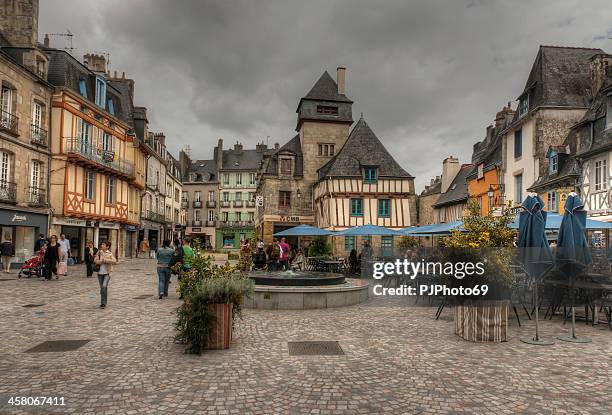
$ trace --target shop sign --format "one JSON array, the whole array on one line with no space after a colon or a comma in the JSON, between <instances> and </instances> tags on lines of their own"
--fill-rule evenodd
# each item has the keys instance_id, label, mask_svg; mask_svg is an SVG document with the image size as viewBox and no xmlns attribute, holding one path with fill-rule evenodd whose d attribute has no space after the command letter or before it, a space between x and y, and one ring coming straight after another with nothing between
<instances>
[{"instance_id":1,"label":"shop sign","mask_svg":"<svg viewBox=\"0 0 612 415\"><path fill-rule=\"evenodd\" d=\"M58 218L54 217L53 220L53 224L56 225L72 226L85 227L87 222L86 220L75 219L69 218Z\"/></svg>"},{"instance_id":2,"label":"shop sign","mask_svg":"<svg viewBox=\"0 0 612 415\"><path fill-rule=\"evenodd\" d=\"M131 232L137 231L138 230L136 226L134 225L125 225L125 230Z\"/></svg>"},{"instance_id":3,"label":"shop sign","mask_svg":"<svg viewBox=\"0 0 612 415\"><path fill-rule=\"evenodd\" d=\"M201 228L191 228L191 232L194 233L201 233Z\"/></svg>"},{"instance_id":4,"label":"shop sign","mask_svg":"<svg viewBox=\"0 0 612 415\"><path fill-rule=\"evenodd\" d=\"M12 222L16 223L25 222L27 221L27 216L22 214L14 214L12 220Z\"/></svg>"},{"instance_id":5,"label":"shop sign","mask_svg":"<svg viewBox=\"0 0 612 415\"><path fill-rule=\"evenodd\" d=\"M260 195L256 196L256 206L259 207L263 207L264 205L264 197Z\"/></svg>"},{"instance_id":6,"label":"shop sign","mask_svg":"<svg viewBox=\"0 0 612 415\"><path fill-rule=\"evenodd\" d=\"M281 214L280 221L283 222L300 222L300 216L282 216Z\"/></svg>"},{"instance_id":7,"label":"shop sign","mask_svg":"<svg viewBox=\"0 0 612 415\"><path fill-rule=\"evenodd\" d=\"M119 223L109 222L100 221L99 223L99 227L101 228L108 229L119 229L120 227Z\"/></svg>"}]
</instances>

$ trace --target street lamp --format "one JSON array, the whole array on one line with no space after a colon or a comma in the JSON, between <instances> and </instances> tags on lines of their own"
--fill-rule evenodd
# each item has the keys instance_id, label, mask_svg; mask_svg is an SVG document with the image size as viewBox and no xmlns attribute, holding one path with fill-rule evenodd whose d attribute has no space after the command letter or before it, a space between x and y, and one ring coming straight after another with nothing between
<instances>
[{"instance_id":1,"label":"street lamp","mask_svg":"<svg viewBox=\"0 0 612 415\"><path fill-rule=\"evenodd\" d=\"M491 213L493 208L493 202L494 190L490 184L487 194L489 202L489 213Z\"/></svg>"}]
</instances>

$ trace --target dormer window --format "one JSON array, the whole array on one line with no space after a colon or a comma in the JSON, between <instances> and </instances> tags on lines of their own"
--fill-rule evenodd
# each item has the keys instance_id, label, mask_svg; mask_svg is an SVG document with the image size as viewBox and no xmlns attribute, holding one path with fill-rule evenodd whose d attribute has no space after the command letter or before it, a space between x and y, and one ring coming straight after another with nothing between
<instances>
[{"instance_id":1,"label":"dormer window","mask_svg":"<svg viewBox=\"0 0 612 415\"><path fill-rule=\"evenodd\" d=\"M375 167L365 167L364 170L364 182L367 183L376 183L378 175L378 169Z\"/></svg>"},{"instance_id":2,"label":"dormer window","mask_svg":"<svg viewBox=\"0 0 612 415\"><path fill-rule=\"evenodd\" d=\"M524 97L520 99L518 107L518 114L519 118L521 118L527 114L529 110L529 102L528 95L525 95Z\"/></svg>"},{"instance_id":3,"label":"dormer window","mask_svg":"<svg viewBox=\"0 0 612 415\"><path fill-rule=\"evenodd\" d=\"M95 103L100 107L105 108L106 106L106 82L103 78L99 77L96 77L95 101Z\"/></svg>"},{"instance_id":4,"label":"dormer window","mask_svg":"<svg viewBox=\"0 0 612 415\"><path fill-rule=\"evenodd\" d=\"M88 98L87 90L86 81L82 76L79 80L79 91L80 95L84 97L84 98Z\"/></svg>"},{"instance_id":5,"label":"dormer window","mask_svg":"<svg viewBox=\"0 0 612 415\"><path fill-rule=\"evenodd\" d=\"M280 161L280 175L283 176L292 176L292 159L290 158L281 158Z\"/></svg>"},{"instance_id":6,"label":"dormer window","mask_svg":"<svg viewBox=\"0 0 612 415\"><path fill-rule=\"evenodd\" d=\"M114 103L113 102L112 98L109 97L107 101L107 110L111 115L115 115Z\"/></svg>"},{"instance_id":7,"label":"dormer window","mask_svg":"<svg viewBox=\"0 0 612 415\"><path fill-rule=\"evenodd\" d=\"M552 174L557 173L558 169L558 154L554 152L550 154L549 161L549 172Z\"/></svg>"},{"instance_id":8,"label":"dormer window","mask_svg":"<svg viewBox=\"0 0 612 415\"><path fill-rule=\"evenodd\" d=\"M328 115L338 115L338 107L334 106L329 106L317 105L317 114Z\"/></svg>"}]
</instances>

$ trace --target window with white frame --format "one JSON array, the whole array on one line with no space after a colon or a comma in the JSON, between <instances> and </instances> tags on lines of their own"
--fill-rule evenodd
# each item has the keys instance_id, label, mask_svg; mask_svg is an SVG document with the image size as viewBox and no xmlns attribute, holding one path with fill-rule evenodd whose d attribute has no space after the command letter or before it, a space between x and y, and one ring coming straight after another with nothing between
<instances>
[{"instance_id":1,"label":"window with white frame","mask_svg":"<svg viewBox=\"0 0 612 415\"><path fill-rule=\"evenodd\" d=\"M208 201L210 202L214 202L215 200L215 191L209 191L208 194Z\"/></svg>"},{"instance_id":2,"label":"window with white frame","mask_svg":"<svg viewBox=\"0 0 612 415\"><path fill-rule=\"evenodd\" d=\"M106 193L106 203L109 204L114 204L115 200L116 185L116 181L114 176L108 176L107 178Z\"/></svg>"},{"instance_id":3,"label":"window with white frame","mask_svg":"<svg viewBox=\"0 0 612 415\"><path fill-rule=\"evenodd\" d=\"M222 219L224 222L228 222L229 220L229 212L222 212Z\"/></svg>"},{"instance_id":4,"label":"window with white frame","mask_svg":"<svg viewBox=\"0 0 612 415\"><path fill-rule=\"evenodd\" d=\"M594 175L595 186L595 191L607 190L608 173L607 168L607 160L605 159L595 160L594 166L595 170Z\"/></svg>"},{"instance_id":5,"label":"window with white frame","mask_svg":"<svg viewBox=\"0 0 612 415\"><path fill-rule=\"evenodd\" d=\"M224 202L228 202L229 200L229 192L223 192L222 197Z\"/></svg>"},{"instance_id":6,"label":"window with white frame","mask_svg":"<svg viewBox=\"0 0 612 415\"><path fill-rule=\"evenodd\" d=\"M106 106L106 81L102 78L97 76L96 81L96 90L95 103L100 107L105 108Z\"/></svg>"},{"instance_id":7,"label":"window with white frame","mask_svg":"<svg viewBox=\"0 0 612 415\"><path fill-rule=\"evenodd\" d=\"M195 217L194 215L194 220L196 221L200 221L201 219L201 211L199 210L195 210L194 213Z\"/></svg>"},{"instance_id":8,"label":"window with white frame","mask_svg":"<svg viewBox=\"0 0 612 415\"><path fill-rule=\"evenodd\" d=\"M208 213L208 221L214 221L214 217L215 213L213 210L209 210Z\"/></svg>"},{"instance_id":9,"label":"window with white frame","mask_svg":"<svg viewBox=\"0 0 612 415\"><path fill-rule=\"evenodd\" d=\"M237 173L236 176L236 184L240 186L242 185L242 175L241 173Z\"/></svg>"},{"instance_id":10,"label":"window with white frame","mask_svg":"<svg viewBox=\"0 0 612 415\"><path fill-rule=\"evenodd\" d=\"M6 185L10 181L11 169L11 156L8 152L4 151L0 151L0 180L1 184Z\"/></svg>"},{"instance_id":11,"label":"window with white frame","mask_svg":"<svg viewBox=\"0 0 612 415\"><path fill-rule=\"evenodd\" d=\"M229 175L228 173L224 173L223 176L223 184L225 185L229 185L230 181L229 179Z\"/></svg>"},{"instance_id":12,"label":"window with white frame","mask_svg":"<svg viewBox=\"0 0 612 415\"><path fill-rule=\"evenodd\" d=\"M558 169L558 156L556 153L552 153L549 159L549 172L552 173L557 173Z\"/></svg>"},{"instance_id":13,"label":"window with white frame","mask_svg":"<svg viewBox=\"0 0 612 415\"><path fill-rule=\"evenodd\" d=\"M201 191L195 191L194 194L194 201L199 202L201 201Z\"/></svg>"},{"instance_id":14,"label":"window with white frame","mask_svg":"<svg viewBox=\"0 0 612 415\"><path fill-rule=\"evenodd\" d=\"M515 186L515 204L519 204L522 203L523 197L523 177L522 173L514 176Z\"/></svg>"},{"instance_id":15,"label":"window with white frame","mask_svg":"<svg viewBox=\"0 0 612 415\"><path fill-rule=\"evenodd\" d=\"M255 185L256 183L256 174L254 173L250 173L250 185Z\"/></svg>"},{"instance_id":16,"label":"window with white frame","mask_svg":"<svg viewBox=\"0 0 612 415\"><path fill-rule=\"evenodd\" d=\"M518 112L519 118L523 117L524 116L528 113L529 109L529 99L528 95L525 95L524 97L520 99L518 107Z\"/></svg>"},{"instance_id":17,"label":"window with white frame","mask_svg":"<svg viewBox=\"0 0 612 415\"><path fill-rule=\"evenodd\" d=\"M8 119L13 115L14 98L16 94L14 93L14 89L7 85L3 84L1 88L0 98L1 104L1 112L2 110L1 119L3 122Z\"/></svg>"},{"instance_id":18,"label":"window with white frame","mask_svg":"<svg viewBox=\"0 0 612 415\"><path fill-rule=\"evenodd\" d=\"M557 192L553 191L549 191L548 193L547 191L547 210L551 212L556 212L558 209L558 203Z\"/></svg>"},{"instance_id":19,"label":"window with white frame","mask_svg":"<svg viewBox=\"0 0 612 415\"><path fill-rule=\"evenodd\" d=\"M44 105L36 101L35 100L32 105L32 126L35 133L39 133L43 126Z\"/></svg>"},{"instance_id":20,"label":"window with white frame","mask_svg":"<svg viewBox=\"0 0 612 415\"><path fill-rule=\"evenodd\" d=\"M30 185L32 192L38 193L40 188L41 176L41 172L42 168L41 166L41 162L37 160L33 160L31 164L31 170Z\"/></svg>"},{"instance_id":21,"label":"window with white frame","mask_svg":"<svg viewBox=\"0 0 612 415\"><path fill-rule=\"evenodd\" d=\"M94 200L95 196L95 178L96 174L94 171L88 170L86 172L85 194L85 198L89 200Z\"/></svg>"}]
</instances>

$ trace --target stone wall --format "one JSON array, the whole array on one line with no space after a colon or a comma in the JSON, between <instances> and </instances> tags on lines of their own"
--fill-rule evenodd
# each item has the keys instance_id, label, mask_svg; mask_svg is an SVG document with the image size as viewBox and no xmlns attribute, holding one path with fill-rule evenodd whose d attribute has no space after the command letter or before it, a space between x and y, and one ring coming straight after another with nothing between
<instances>
[{"instance_id":1,"label":"stone wall","mask_svg":"<svg viewBox=\"0 0 612 415\"><path fill-rule=\"evenodd\" d=\"M26 47L36 46L38 30L38 22L39 0L0 0L0 30L4 36L13 46Z\"/></svg>"},{"instance_id":2,"label":"stone wall","mask_svg":"<svg viewBox=\"0 0 612 415\"><path fill-rule=\"evenodd\" d=\"M421 226L434 223L434 211L433 204L435 204L440 196L439 192L431 195L421 196L417 199L418 209L418 225Z\"/></svg>"}]
</instances>

